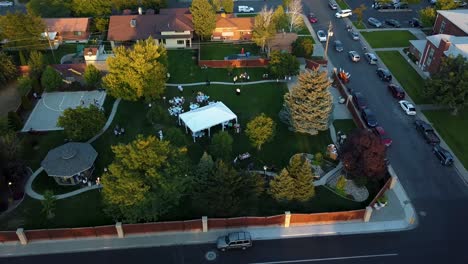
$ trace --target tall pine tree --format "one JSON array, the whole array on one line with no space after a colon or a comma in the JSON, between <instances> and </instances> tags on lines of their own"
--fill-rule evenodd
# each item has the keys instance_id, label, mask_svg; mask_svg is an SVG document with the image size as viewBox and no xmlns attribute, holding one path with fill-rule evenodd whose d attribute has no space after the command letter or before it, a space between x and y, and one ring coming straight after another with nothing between
<instances>
[{"instance_id":1,"label":"tall pine tree","mask_svg":"<svg viewBox=\"0 0 468 264\"><path fill-rule=\"evenodd\" d=\"M279 176L276 177L270 184L270 193L277 201L295 201L304 202L310 200L315 195L315 191L313 183L313 176L310 164L306 159L299 155L293 156L289 165L286 169L283 169Z\"/></svg>"},{"instance_id":2,"label":"tall pine tree","mask_svg":"<svg viewBox=\"0 0 468 264\"><path fill-rule=\"evenodd\" d=\"M290 92L286 93L284 97L284 107L279 114L280 120L288 125L290 130L293 131L315 135L320 131L327 130L329 118L332 111L332 98L328 88L331 84L327 76L327 72L322 72L318 70L308 70L300 74L298 78L298 83L292 88Z\"/></svg>"},{"instance_id":3,"label":"tall pine tree","mask_svg":"<svg viewBox=\"0 0 468 264\"><path fill-rule=\"evenodd\" d=\"M216 26L216 14L215 10L212 5L208 0L193 0L190 9L191 14L192 12L192 17L195 33L203 39L209 38L212 34Z\"/></svg>"}]
</instances>

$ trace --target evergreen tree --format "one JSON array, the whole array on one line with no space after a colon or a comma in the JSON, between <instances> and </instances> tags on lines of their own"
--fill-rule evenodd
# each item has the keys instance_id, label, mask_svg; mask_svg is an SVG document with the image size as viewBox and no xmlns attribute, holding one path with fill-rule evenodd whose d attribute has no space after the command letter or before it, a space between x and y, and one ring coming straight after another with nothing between
<instances>
[{"instance_id":1,"label":"evergreen tree","mask_svg":"<svg viewBox=\"0 0 468 264\"><path fill-rule=\"evenodd\" d=\"M305 202L311 199L315 195L315 191L313 183L313 176L311 167L308 161L300 155L294 155L287 169L283 169L279 176L276 177L270 184L270 193L277 201L294 201Z\"/></svg>"},{"instance_id":2,"label":"evergreen tree","mask_svg":"<svg viewBox=\"0 0 468 264\"><path fill-rule=\"evenodd\" d=\"M196 169L197 175L196 177L204 177L206 178L211 173L213 169L215 164L211 156L206 152L204 152L198 164Z\"/></svg>"},{"instance_id":3,"label":"evergreen tree","mask_svg":"<svg viewBox=\"0 0 468 264\"><path fill-rule=\"evenodd\" d=\"M212 34L216 26L216 12L211 3L206 0L193 0L190 9L192 16L192 20L194 25L194 29L197 35L204 39L208 39Z\"/></svg>"},{"instance_id":4,"label":"evergreen tree","mask_svg":"<svg viewBox=\"0 0 468 264\"><path fill-rule=\"evenodd\" d=\"M94 65L90 64L91 65L87 65L83 76L87 86L91 88L95 88L99 87L99 84L102 78L101 73Z\"/></svg>"},{"instance_id":5,"label":"evergreen tree","mask_svg":"<svg viewBox=\"0 0 468 264\"><path fill-rule=\"evenodd\" d=\"M293 131L314 135L318 134L318 131L324 131L328 129L328 123L330 115L332 111L332 98L329 90L328 89L331 84L329 80L326 72L322 72L318 70L314 70L301 73L298 78L298 82L284 97L284 107L279 114L282 121L288 125L290 130Z\"/></svg>"},{"instance_id":6,"label":"evergreen tree","mask_svg":"<svg viewBox=\"0 0 468 264\"><path fill-rule=\"evenodd\" d=\"M41 76L44 70L46 65L45 64L44 57L42 53L38 51L32 51L29 55L28 65L29 67L29 74L32 80L33 79L39 79Z\"/></svg>"},{"instance_id":7,"label":"evergreen tree","mask_svg":"<svg viewBox=\"0 0 468 264\"><path fill-rule=\"evenodd\" d=\"M158 99L165 92L165 83L167 76L167 56L166 49L162 46L157 45L151 37L143 41L139 41L134 45L132 49L128 49L123 46L117 47L114 51L115 57L110 57L107 61L109 72L103 79L103 85L107 88L107 92L112 96L118 98L131 101L135 101L141 98L148 100Z\"/></svg>"},{"instance_id":8,"label":"evergreen tree","mask_svg":"<svg viewBox=\"0 0 468 264\"><path fill-rule=\"evenodd\" d=\"M14 79L17 75L17 69L10 56L3 52L0 52L0 85L4 85L8 83L9 81Z\"/></svg>"},{"instance_id":9,"label":"evergreen tree","mask_svg":"<svg viewBox=\"0 0 468 264\"><path fill-rule=\"evenodd\" d=\"M46 190L43 195L44 199L42 201L41 199L42 209L42 213L44 213L47 219L51 219L55 216L54 212L56 205L56 200L57 200L52 190Z\"/></svg>"},{"instance_id":10,"label":"evergreen tree","mask_svg":"<svg viewBox=\"0 0 468 264\"><path fill-rule=\"evenodd\" d=\"M32 88L32 81L30 77L28 76L22 76L17 79L17 87L20 95L22 96L26 96Z\"/></svg>"},{"instance_id":11,"label":"evergreen tree","mask_svg":"<svg viewBox=\"0 0 468 264\"><path fill-rule=\"evenodd\" d=\"M53 68L51 66L47 66L44 72L42 73L41 82L42 87L48 92L50 92L54 91L62 85L62 78L60 74Z\"/></svg>"},{"instance_id":12,"label":"evergreen tree","mask_svg":"<svg viewBox=\"0 0 468 264\"><path fill-rule=\"evenodd\" d=\"M276 9L273 14L273 22L277 31L282 31L287 29L288 27L288 17L284 11L284 9L282 5L279 5Z\"/></svg>"}]
</instances>

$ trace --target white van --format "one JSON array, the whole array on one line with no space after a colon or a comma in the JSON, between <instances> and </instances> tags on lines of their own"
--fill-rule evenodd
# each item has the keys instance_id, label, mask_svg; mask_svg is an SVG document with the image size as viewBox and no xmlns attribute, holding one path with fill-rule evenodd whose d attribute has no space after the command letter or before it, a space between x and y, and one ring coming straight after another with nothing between
<instances>
[{"instance_id":1,"label":"white van","mask_svg":"<svg viewBox=\"0 0 468 264\"><path fill-rule=\"evenodd\" d=\"M238 11L239 13L246 12L244 13L254 12L254 8L253 7L245 6L238 6Z\"/></svg>"},{"instance_id":2,"label":"white van","mask_svg":"<svg viewBox=\"0 0 468 264\"><path fill-rule=\"evenodd\" d=\"M347 17L352 15L352 10L348 9L346 9L338 11L335 15L337 18L342 18Z\"/></svg>"}]
</instances>

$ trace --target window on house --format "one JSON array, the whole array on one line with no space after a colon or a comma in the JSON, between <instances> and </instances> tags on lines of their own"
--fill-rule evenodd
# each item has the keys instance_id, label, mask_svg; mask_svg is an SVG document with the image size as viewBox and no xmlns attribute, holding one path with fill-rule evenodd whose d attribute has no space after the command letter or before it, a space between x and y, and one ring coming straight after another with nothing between
<instances>
[{"instance_id":1,"label":"window on house","mask_svg":"<svg viewBox=\"0 0 468 264\"><path fill-rule=\"evenodd\" d=\"M82 34L82 32L80 31L74 31L74 35L77 36L81 36Z\"/></svg>"},{"instance_id":2,"label":"window on house","mask_svg":"<svg viewBox=\"0 0 468 264\"><path fill-rule=\"evenodd\" d=\"M446 24L445 21L442 21L439 32L441 34L444 32Z\"/></svg>"},{"instance_id":3,"label":"window on house","mask_svg":"<svg viewBox=\"0 0 468 264\"><path fill-rule=\"evenodd\" d=\"M435 51L434 47L433 49L432 47L431 50L429 52L428 57L426 61L426 66L430 66L432 62Z\"/></svg>"},{"instance_id":4,"label":"window on house","mask_svg":"<svg viewBox=\"0 0 468 264\"><path fill-rule=\"evenodd\" d=\"M177 40L177 44L180 45L181 45L185 44L184 40Z\"/></svg>"}]
</instances>

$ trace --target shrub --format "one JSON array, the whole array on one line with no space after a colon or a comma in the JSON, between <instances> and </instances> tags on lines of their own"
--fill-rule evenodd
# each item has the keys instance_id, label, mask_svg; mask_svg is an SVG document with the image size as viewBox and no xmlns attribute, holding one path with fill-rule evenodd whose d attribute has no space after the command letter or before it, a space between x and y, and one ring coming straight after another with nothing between
<instances>
[{"instance_id":1,"label":"shrub","mask_svg":"<svg viewBox=\"0 0 468 264\"><path fill-rule=\"evenodd\" d=\"M168 128L165 133L166 134L165 139L169 140L172 144L179 147L186 146L187 144L187 139L183 132L179 128L171 127L172 128Z\"/></svg>"},{"instance_id":2,"label":"shrub","mask_svg":"<svg viewBox=\"0 0 468 264\"><path fill-rule=\"evenodd\" d=\"M313 164L319 166L321 166L323 163L323 154L319 152L314 155L314 159Z\"/></svg>"},{"instance_id":3,"label":"shrub","mask_svg":"<svg viewBox=\"0 0 468 264\"><path fill-rule=\"evenodd\" d=\"M299 37L297 40L292 43L292 52L295 56L308 58L312 56L314 47L313 41L309 38Z\"/></svg>"},{"instance_id":4,"label":"shrub","mask_svg":"<svg viewBox=\"0 0 468 264\"><path fill-rule=\"evenodd\" d=\"M12 129L16 131L20 130L22 127L23 126L22 121L20 117L16 112L11 111L9 112L8 113L8 123L11 129Z\"/></svg>"},{"instance_id":5,"label":"shrub","mask_svg":"<svg viewBox=\"0 0 468 264\"><path fill-rule=\"evenodd\" d=\"M340 175L336 184L336 189L340 194L345 195L345 191L346 179L343 174L342 176L341 174L341 177Z\"/></svg>"},{"instance_id":6,"label":"shrub","mask_svg":"<svg viewBox=\"0 0 468 264\"><path fill-rule=\"evenodd\" d=\"M362 187L366 185L368 180L368 178L364 176L359 176L354 179L354 183L359 187Z\"/></svg>"}]
</instances>

